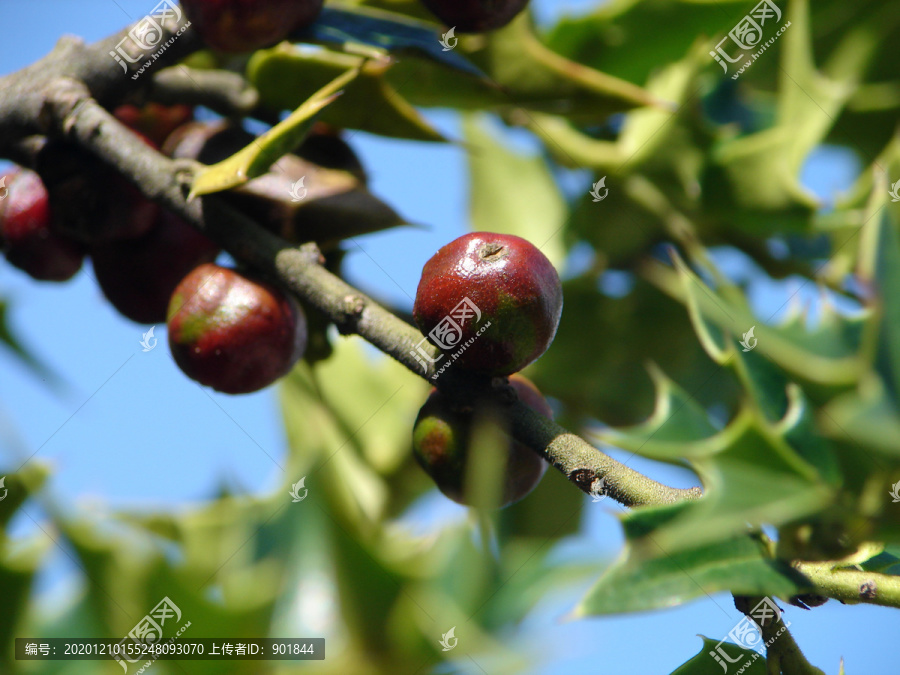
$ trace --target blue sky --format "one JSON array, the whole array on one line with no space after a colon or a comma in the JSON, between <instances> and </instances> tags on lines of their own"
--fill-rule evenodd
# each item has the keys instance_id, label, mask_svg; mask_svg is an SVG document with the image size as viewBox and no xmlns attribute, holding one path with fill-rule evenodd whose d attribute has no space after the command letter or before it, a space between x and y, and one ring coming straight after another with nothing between
<instances>
[{"instance_id":1,"label":"blue sky","mask_svg":"<svg viewBox=\"0 0 900 675\"><path fill-rule=\"evenodd\" d=\"M97 502L121 506L173 508L208 497L223 483L238 491L269 492L284 483L285 442L274 388L245 397L222 396L191 383L175 366L166 347L164 326L156 327L160 347L144 354L139 343L145 328L120 317L102 297L88 265L68 284L41 284L0 263L0 295L12 301L11 323L23 340L67 385L55 392L0 350L0 475L16 469L31 454L54 464L55 473L48 492L59 505L82 506ZM372 189L412 222L429 224L429 229L400 230L359 238L345 264L350 281L402 307L410 307L422 265L437 248L468 229L464 153L457 147L387 140L357 133L350 140L370 172ZM597 658L613 673L663 673L695 654L701 643L694 635L724 636L740 619L727 594L660 613L561 624L559 620L577 600L576 594L547 598L514 637L524 645L540 639L555 656L535 673L599 672L590 665ZM155 3L142 0L34 0L27 2L0 1L4 38L0 43L0 74L19 69L47 53L63 32L96 40L143 16ZM793 633L815 664L834 674L841 654L848 659L848 673L887 674L898 671L889 665L900 623L898 613L875 607L843 607L834 602L811 612L788 609ZM615 504L589 508L583 535L565 544L565 555L613 556L622 544ZM813 157L803 175L804 182L826 200L848 185L859 168L842 153L824 148ZM789 281L757 286L753 300L761 316L768 316L793 289ZM533 3L540 19L593 6L593 0L543 0ZM40 587L51 591L71 569L64 556L57 553ZM456 116L439 112L427 114L435 125L452 136L460 137ZM23 535L35 528L30 520L19 518L15 529ZM652 472L662 480L677 479L653 464ZM638 469L649 465L638 457L630 463Z\"/></svg>"}]
</instances>

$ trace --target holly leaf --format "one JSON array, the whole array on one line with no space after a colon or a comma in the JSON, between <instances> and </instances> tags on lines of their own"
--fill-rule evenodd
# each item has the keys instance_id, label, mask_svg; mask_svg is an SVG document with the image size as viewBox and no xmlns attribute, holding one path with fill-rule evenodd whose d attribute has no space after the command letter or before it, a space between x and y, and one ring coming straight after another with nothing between
<instances>
[{"instance_id":1,"label":"holly leaf","mask_svg":"<svg viewBox=\"0 0 900 675\"><path fill-rule=\"evenodd\" d=\"M637 612L675 606L699 597L725 591L737 594L789 597L809 590L809 583L787 563L769 557L760 541L745 534L720 540L705 545L673 550L658 541L658 532L673 522L683 518L691 506L690 502L672 505L638 509L621 517L627 541L623 554L600 578L584 597L574 611L576 617Z\"/></svg>"},{"instance_id":2,"label":"holly leaf","mask_svg":"<svg viewBox=\"0 0 900 675\"><path fill-rule=\"evenodd\" d=\"M723 675L723 666L728 667L721 660L727 661L738 669L747 664L745 669L740 671L744 675L767 675L766 657L755 651L747 649L732 643L721 641L717 642L704 636L698 635L704 641L700 652L670 674L673 675Z\"/></svg>"},{"instance_id":3,"label":"holly leaf","mask_svg":"<svg viewBox=\"0 0 900 675\"><path fill-rule=\"evenodd\" d=\"M265 173L280 157L293 150L302 142L315 120L319 112L336 99L341 89L355 79L361 73L357 67L346 71L317 91L305 101L287 118L257 138L237 153L219 163L204 168L195 175L189 197L209 194L237 187Z\"/></svg>"},{"instance_id":4,"label":"holly leaf","mask_svg":"<svg viewBox=\"0 0 900 675\"><path fill-rule=\"evenodd\" d=\"M646 264L643 270L645 278L662 290L686 305L701 344L714 360L721 364L733 362L735 356L742 358L745 353L739 339L753 326L755 340L752 349L775 364L817 397L837 393L856 383L868 368L868 357L865 352L867 333L872 331L872 312L866 309L853 316L844 316L828 303L823 304L819 320L814 328L808 328L805 316L799 311L792 312L777 326L767 325L754 315L744 299L739 299L735 292L718 292L705 283L677 257L675 269L654 261Z\"/></svg>"},{"instance_id":5,"label":"holly leaf","mask_svg":"<svg viewBox=\"0 0 900 675\"><path fill-rule=\"evenodd\" d=\"M642 106L656 106L660 104L659 99L637 85L569 60L545 46L536 35L529 15L523 12L508 25L491 33L484 51L473 55L474 60L483 67L490 77L508 93L511 103L551 113L561 112L570 118L582 119L589 123L595 123L604 116Z\"/></svg>"},{"instance_id":6,"label":"holly leaf","mask_svg":"<svg viewBox=\"0 0 900 675\"><path fill-rule=\"evenodd\" d=\"M440 142L446 139L429 124L385 77L395 67L389 60L367 61L361 57L319 49L311 49L283 43L275 48L256 52L248 63L247 77L258 91L263 106L274 111L295 108L321 87L350 70L359 69L359 76L351 86L347 87L340 99L320 113L320 120L336 127L358 129L385 136L414 140Z\"/></svg>"},{"instance_id":7,"label":"holly leaf","mask_svg":"<svg viewBox=\"0 0 900 675\"><path fill-rule=\"evenodd\" d=\"M744 410L722 431L706 438L698 437L704 426L685 404L671 414L673 397L663 398L649 423L626 429L605 429L593 432L592 438L651 458L676 463L687 463L702 479L705 495L688 506L654 535L655 542L663 549L670 552L705 545L745 532L747 526L779 525L817 513L829 504L835 489L824 476L805 460L777 433L750 410Z\"/></svg>"}]
</instances>

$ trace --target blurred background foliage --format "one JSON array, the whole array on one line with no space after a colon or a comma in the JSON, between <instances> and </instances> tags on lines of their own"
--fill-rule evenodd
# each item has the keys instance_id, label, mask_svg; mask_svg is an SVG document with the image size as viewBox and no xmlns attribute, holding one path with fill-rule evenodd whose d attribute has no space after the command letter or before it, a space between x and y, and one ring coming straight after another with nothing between
<instances>
[{"instance_id":1,"label":"blurred background foliage","mask_svg":"<svg viewBox=\"0 0 900 675\"><path fill-rule=\"evenodd\" d=\"M597 443L693 470L707 493L701 502L633 511L623 518L627 543L618 562L560 560L547 552L579 527L586 499L553 470L530 497L507 510L417 529L405 517L433 487L411 459L409 429L429 387L396 364L372 360L359 338L335 338L327 359L303 361L279 387L290 450L286 476L307 476L308 497L299 505L288 499L289 484L269 495L221 495L180 513L146 511L80 512L60 507L39 491L49 469L35 459L5 480L10 497L0 503L2 525L32 495L53 516L53 526L87 571L88 586L77 602L57 614L30 604L30 586L48 551L46 538L12 539L0 532L0 671L69 673L120 672L117 664L55 662L50 668L12 662L12 636L122 636L165 595L173 599L191 622L189 637L326 636L328 659L312 665L265 664L265 672L391 673L462 672L472 668L463 651L491 674L531 672L537 656L508 646L503 638L543 599L573 584L598 579L574 612L579 616L650 610L718 591L788 597L808 589L784 560L840 560L900 573L900 513L887 494L900 475L900 303L894 291L900 283L900 202L891 199L891 183L900 179L898 11L889 1L787 0L779 4L789 28L737 81L708 54L752 4L732 1L617 0L538 32L528 13L491 35L462 37L450 56L436 49L435 25L408 24L429 18L414 0L359 2L392 15L330 15L345 37L395 53L393 63L371 62L319 119L335 126L430 143L463 142L468 155L471 229L515 233L537 243L564 274L565 312L553 348L526 372L553 401L559 421ZM220 65L210 54L193 56L193 65L241 69L260 93L265 115L282 117L335 77L363 63L361 56L313 28L319 48L286 44ZM717 261L736 254L759 276L818 287L821 300L778 319L753 312L748 281L726 277ZM821 204L800 182L812 152L824 146L847 148L865 168L837 203ZM260 663L199 661L178 664L159 661L154 672L258 673ZM445 139L416 109L451 108L464 113L463 139ZM492 129L490 117L531 135L541 143L540 155L526 155L506 145ZM0 338L41 374L41 367L1 321ZM607 199L568 190L574 176L585 185L606 178ZM453 625L465 649L443 653L437 638ZM747 525L767 528L770 546L746 536ZM753 326L758 346L745 352L739 342ZM462 56L487 77L466 73Z\"/></svg>"}]
</instances>

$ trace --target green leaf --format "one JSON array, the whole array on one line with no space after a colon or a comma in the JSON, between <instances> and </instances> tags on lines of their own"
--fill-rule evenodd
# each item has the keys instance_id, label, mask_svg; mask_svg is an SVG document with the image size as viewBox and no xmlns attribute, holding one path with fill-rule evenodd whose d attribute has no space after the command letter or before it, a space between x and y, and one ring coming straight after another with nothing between
<instances>
[{"instance_id":1,"label":"green leaf","mask_svg":"<svg viewBox=\"0 0 900 675\"><path fill-rule=\"evenodd\" d=\"M876 369L881 375L896 404L900 403L900 301L896 297L896 289L900 288L900 239L897 232L898 225L891 217L891 210L886 207L888 195L884 181L877 181L873 198L877 201L871 205L870 210L880 209L880 216L873 214L864 225L860 251L861 265L861 278L872 283L879 293L877 309L880 316L878 353L876 360ZM866 261L872 261L874 269L868 271Z\"/></svg>"},{"instance_id":2,"label":"green leaf","mask_svg":"<svg viewBox=\"0 0 900 675\"><path fill-rule=\"evenodd\" d=\"M19 471L0 476L0 497L0 534L4 530L15 513L30 497L41 489L50 475L51 470L49 465L39 460L30 460Z\"/></svg>"},{"instance_id":3,"label":"green leaf","mask_svg":"<svg viewBox=\"0 0 900 675\"><path fill-rule=\"evenodd\" d=\"M534 111L558 114L566 118L595 124L611 114L642 106L659 106L659 100L649 92L629 82L571 61L543 45L535 33L527 12L523 13L508 26L487 34L461 39L455 52L465 53L488 75L489 81L457 73L428 62L401 61L387 76L416 105L477 109L496 108L514 114L517 124L528 124ZM525 114L510 110L510 106L531 111Z\"/></svg>"},{"instance_id":4,"label":"green leaf","mask_svg":"<svg viewBox=\"0 0 900 675\"><path fill-rule=\"evenodd\" d=\"M634 279L634 287L624 296L611 297L599 290L597 275L591 273L563 282L565 306L556 338L546 353L527 372L545 394L561 400L570 419L563 424L581 426L585 418L598 420L611 425L630 425L642 421L653 410L655 391L646 363L655 363L670 377L692 391L702 406L720 403L732 408L737 388L706 355L699 346L684 308L639 277ZM700 387L712 378L715 386Z\"/></svg>"},{"instance_id":5,"label":"green leaf","mask_svg":"<svg viewBox=\"0 0 900 675\"><path fill-rule=\"evenodd\" d=\"M564 17L544 36L548 46L569 58L633 82L644 83L661 64L671 63L681 58L697 40L698 36L712 36L729 29L728 19L734 12L723 14L723 8L735 3L723 2L709 2L699 3L688 0L655 3L618 0L600 4L592 13L577 17ZM710 66L718 68L710 58Z\"/></svg>"},{"instance_id":6,"label":"green leaf","mask_svg":"<svg viewBox=\"0 0 900 675\"><path fill-rule=\"evenodd\" d=\"M698 654L671 673L671 675L721 675L731 668L739 669L746 664L746 668L740 672L745 675L767 675L766 657L756 652L731 643L713 640L701 635L703 646ZM712 655L717 654L719 658L727 662L723 672L723 664ZM722 657L718 650L724 651L726 656Z\"/></svg>"},{"instance_id":7,"label":"green leaf","mask_svg":"<svg viewBox=\"0 0 900 675\"><path fill-rule=\"evenodd\" d=\"M674 460L686 444L706 441L717 433L706 412L694 399L673 382L655 365L648 369L656 387L656 400L653 414L641 424L626 428L610 428L592 434L596 440L659 458Z\"/></svg>"},{"instance_id":8,"label":"green leaf","mask_svg":"<svg viewBox=\"0 0 900 675\"><path fill-rule=\"evenodd\" d=\"M268 634L275 607L284 590L285 561L290 550L300 542L312 551L318 544L304 536L317 495L313 489L303 508L293 508L286 488L266 499L227 496L178 513L150 512L127 512L115 514L115 520L98 529L96 523L81 516L59 518L56 522L77 553L85 570L90 592L95 601L101 636L125 635L140 617L166 595L181 608L184 620L191 620L191 637L214 637L225 632L238 638ZM253 672L250 668L237 672Z\"/></svg>"},{"instance_id":9,"label":"green leaf","mask_svg":"<svg viewBox=\"0 0 900 675\"><path fill-rule=\"evenodd\" d=\"M700 477L704 486L704 498L689 504L679 519L674 519L653 536L659 546L668 551L706 544L744 532L747 525L781 524L817 513L832 501L834 488L789 445L749 411L743 411L721 432L711 438L673 443L666 438L668 423L658 416L660 439L655 438L650 426L638 426L638 433L631 435L628 430L602 430L593 435L599 440L652 458L675 462L683 458Z\"/></svg>"},{"instance_id":10,"label":"green leaf","mask_svg":"<svg viewBox=\"0 0 900 675\"><path fill-rule=\"evenodd\" d=\"M463 124L465 138L470 149L468 153L471 203L471 222L474 230L513 234L529 240L547 256L557 269L561 267L565 253L562 235L568 210L544 159L538 156L530 157L513 152L499 142L486 128L484 119L467 116Z\"/></svg>"},{"instance_id":11,"label":"green leaf","mask_svg":"<svg viewBox=\"0 0 900 675\"><path fill-rule=\"evenodd\" d=\"M414 140L440 142L445 140L385 78L393 67L390 62L372 62L356 56L283 43L275 48L256 52L248 63L247 77L259 92L263 107L273 111L291 109L301 104L319 88L350 70L361 69L361 73L336 102L324 109L318 119L336 127L358 129L385 136Z\"/></svg>"},{"instance_id":12,"label":"green leaf","mask_svg":"<svg viewBox=\"0 0 900 675\"><path fill-rule=\"evenodd\" d=\"M368 463L380 473L389 474L396 470L410 455L412 434L411 425L429 390L428 384L418 378L410 377L408 371L395 361L381 355L366 355L360 340L344 339L335 344L333 357L316 365L315 378L322 403L333 413L344 430L351 436L350 443L359 450Z\"/></svg>"},{"instance_id":13,"label":"green leaf","mask_svg":"<svg viewBox=\"0 0 900 675\"><path fill-rule=\"evenodd\" d=\"M783 231L803 232L809 230L816 201L799 181L799 173L810 152L823 141L864 74L874 53L877 41L872 39L867 26L845 32L821 71L816 67L808 0L797 0L790 6L790 25L778 42L782 83L777 90L775 126L750 135L723 140L712 155L703 186L704 205L712 213L737 227L757 236Z\"/></svg>"},{"instance_id":14,"label":"green leaf","mask_svg":"<svg viewBox=\"0 0 900 675\"><path fill-rule=\"evenodd\" d=\"M628 113L624 118L621 131L615 140L596 138L582 132L565 118L566 112L555 115L535 113L528 116L527 127L544 142L548 151L563 165L580 168L590 168L600 173L615 176L621 184L626 173L662 168L676 181L675 190L679 196L697 180L705 159L698 142L710 142L689 128L693 119L689 102L696 96L698 75L710 63L706 51L695 47L685 58L661 68L650 79L645 88L650 96L667 104L639 108ZM612 216L625 220L618 210L606 208L613 211ZM653 229L637 227L633 229Z\"/></svg>"},{"instance_id":15,"label":"green leaf","mask_svg":"<svg viewBox=\"0 0 900 675\"><path fill-rule=\"evenodd\" d=\"M709 214L756 237L761 237L786 232L805 232L810 229L817 202L810 192L801 185L798 176L802 161L787 161L788 149L795 143L796 132L794 127L785 125L746 136L723 140L714 148L702 179L703 208Z\"/></svg>"},{"instance_id":16,"label":"green leaf","mask_svg":"<svg viewBox=\"0 0 900 675\"><path fill-rule=\"evenodd\" d=\"M25 628L24 624L29 612L29 601L35 577L53 545L51 538L47 534L24 541L8 541L4 533L0 532L0 594L3 598L3 610L0 614L0 672L15 672L14 661L14 637L22 637Z\"/></svg>"},{"instance_id":17,"label":"green leaf","mask_svg":"<svg viewBox=\"0 0 900 675\"><path fill-rule=\"evenodd\" d=\"M807 582L786 563L767 557L761 543L746 535L725 539L703 546L674 551L657 541L656 533L666 525L683 517L690 504L682 503L669 506L642 508L625 515L622 520L627 540L625 552L602 576L582 600L574 612L577 617L645 611L675 606L705 595L726 591L744 595L766 595L788 597L809 590Z\"/></svg>"},{"instance_id":18,"label":"green leaf","mask_svg":"<svg viewBox=\"0 0 900 675\"><path fill-rule=\"evenodd\" d=\"M385 478L408 464L411 457L411 424L427 393L427 384L418 378L412 378L402 366L383 356L373 360L366 355L358 338L350 338L335 343L333 356L312 368L302 363L282 383L282 408L291 451L289 464L291 476L314 475L322 491L329 495L331 508L337 516L355 525L370 527L404 504L411 496L406 489L390 491Z\"/></svg>"},{"instance_id":19,"label":"green leaf","mask_svg":"<svg viewBox=\"0 0 900 675\"><path fill-rule=\"evenodd\" d=\"M342 88L354 80L360 73L359 68L346 71L316 92L284 120L260 136L236 154L214 165L204 168L195 175L189 198L231 189L263 174L281 157L296 148L305 137L319 112L336 98Z\"/></svg>"},{"instance_id":20,"label":"green leaf","mask_svg":"<svg viewBox=\"0 0 900 675\"><path fill-rule=\"evenodd\" d=\"M317 19L307 30L308 37L315 41L340 44L359 43L394 53L410 52L430 59L439 64L479 77L484 77L482 72L454 50L444 50L440 42L441 29L438 24L417 21L401 14L360 7L324 7Z\"/></svg>"},{"instance_id":21,"label":"green leaf","mask_svg":"<svg viewBox=\"0 0 900 675\"><path fill-rule=\"evenodd\" d=\"M894 402L887 392L880 378L870 376L862 382L858 390L836 398L823 408L820 418L821 427L824 433L833 438L842 440L854 447L862 446L895 462L900 460L900 418Z\"/></svg>"},{"instance_id":22,"label":"green leaf","mask_svg":"<svg viewBox=\"0 0 900 675\"><path fill-rule=\"evenodd\" d=\"M900 546L895 545L886 548L883 544L870 543L864 550L875 555L870 555L859 561L851 560L852 565L848 565L848 567L855 566L865 571L869 571L895 575L900 575Z\"/></svg>"},{"instance_id":23,"label":"green leaf","mask_svg":"<svg viewBox=\"0 0 900 675\"><path fill-rule=\"evenodd\" d=\"M500 85L510 97L510 103L553 113L562 111L567 117L595 124L609 114L647 105L660 105L659 101L647 91L629 82L574 62L547 48L536 36L529 15L525 11L508 25L490 34L485 50L473 55L473 60L485 70L493 81Z\"/></svg>"},{"instance_id":24,"label":"green leaf","mask_svg":"<svg viewBox=\"0 0 900 675\"><path fill-rule=\"evenodd\" d=\"M814 328L807 328L805 316L797 311L790 314L777 326L765 324L752 314L745 299L736 300L733 293L726 297L712 289L683 263L676 264L677 272L667 266L653 262L644 269L646 278L663 291L681 301L688 307L695 328L705 348L716 361L725 364L744 354L739 344L740 338L753 325L757 341L756 352L774 363L803 385L810 395L829 396L845 390L856 383L868 368L869 357L865 348L873 330L872 311L865 310L853 316L843 316L830 304L823 304L819 320Z\"/></svg>"}]
</instances>

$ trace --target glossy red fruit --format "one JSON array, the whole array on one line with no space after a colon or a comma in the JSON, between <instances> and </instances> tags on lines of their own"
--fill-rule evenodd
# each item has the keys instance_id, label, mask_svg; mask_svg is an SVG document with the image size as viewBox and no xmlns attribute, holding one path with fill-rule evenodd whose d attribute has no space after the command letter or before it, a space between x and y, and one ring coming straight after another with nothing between
<instances>
[{"instance_id":1,"label":"glossy red fruit","mask_svg":"<svg viewBox=\"0 0 900 675\"><path fill-rule=\"evenodd\" d=\"M454 409L443 394L434 389L417 416L413 434L413 446L416 459L445 495L458 503L466 504L465 486L467 465L473 427L473 409L483 412L485 405L476 405L466 410ZM499 508L507 506L523 498L538 485L548 465L535 451L509 438L503 488ZM532 409L548 417L552 416L552 410L535 386L523 376L513 375L509 381L521 400Z\"/></svg>"},{"instance_id":2,"label":"glossy red fruit","mask_svg":"<svg viewBox=\"0 0 900 675\"><path fill-rule=\"evenodd\" d=\"M172 292L183 278L198 265L215 260L219 247L189 224L170 212L163 211L154 228L142 237L93 246L90 250L95 276L105 296L118 311L128 318L139 323L153 324L165 322Z\"/></svg>"},{"instance_id":3,"label":"glossy red fruit","mask_svg":"<svg viewBox=\"0 0 900 675\"><path fill-rule=\"evenodd\" d=\"M507 24L527 6L529 0L422 0L424 5L447 26L456 27L457 32L471 32L476 33L494 30Z\"/></svg>"},{"instance_id":4,"label":"glossy red fruit","mask_svg":"<svg viewBox=\"0 0 900 675\"><path fill-rule=\"evenodd\" d=\"M50 230L51 217L48 194L40 177L34 172L24 169L20 169L0 175L0 242L9 263L23 270L35 279L51 281L65 281L74 276L81 267L84 255L81 245Z\"/></svg>"},{"instance_id":5,"label":"glossy red fruit","mask_svg":"<svg viewBox=\"0 0 900 675\"><path fill-rule=\"evenodd\" d=\"M217 50L225 52L247 52L272 45L284 39L291 32L313 22L321 10L324 0L182 0L181 4L187 17L206 44Z\"/></svg>"},{"instance_id":6,"label":"glossy red fruit","mask_svg":"<svg viewBox=\"0 0 900 675\"><path fill-rule=\"evenodd\" d=\"M168 325L169 345L175 361L188 377L222 392L233 394L253 392L262 389L288 373L305 350L307 339L306 321L300 306L279 290L267 284L251 280L233 270L206 263L195 269L183 279L174 292L169 306Z\"/></svg>"},{"instance_id":7,"label":"glossy red fruit","mask_svg":"<svg viewBox=\"0 0 900 675\"><path fill-rule=\"evenodd\" d=\"M554 338L560 319L563 300L560 280L552 264L534 245L517 236L479 232L466 235L441 248L424 266L412 313L418 326L455 366L489 375L506 375L519 371L544 353Z\"/></svg>"}]
</instances>

